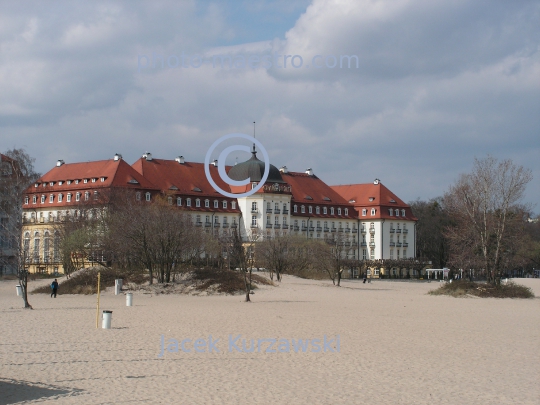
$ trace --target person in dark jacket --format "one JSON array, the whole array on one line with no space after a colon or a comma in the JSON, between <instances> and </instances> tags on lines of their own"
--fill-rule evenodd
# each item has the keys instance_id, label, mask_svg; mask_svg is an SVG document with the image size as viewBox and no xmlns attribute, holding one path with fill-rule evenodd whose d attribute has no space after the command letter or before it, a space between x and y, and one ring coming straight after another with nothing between
<instances>
[{"instance_id":1,"label":"person in dark jacket","mask_svg":"<svg viewBox=\"0 0 540 405\"><path fill-rule=\"evenodd\" d=\"M54 294L54 298L56 298L58 287L59 285L56 278L52 283L51 286L52 291L51 294L51 296L52 298Z\"/></svg>"}]
</instances>

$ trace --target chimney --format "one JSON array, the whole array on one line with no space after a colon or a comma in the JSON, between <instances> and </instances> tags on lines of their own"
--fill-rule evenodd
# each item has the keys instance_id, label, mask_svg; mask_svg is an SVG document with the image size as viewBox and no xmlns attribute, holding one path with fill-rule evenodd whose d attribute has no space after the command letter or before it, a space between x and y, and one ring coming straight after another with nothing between
<instances>
[{"instance_id":1,"label":"chimney","mask_svg":"<svg viewBox=\"0 0 540 405\"><path fill-rule=\"evenodd\" d=\"M374 185L378 185L380 182L380 181L377 177L374 181Z\"/></svg>"},{"instance_id":2,"label":"chimney","mask_svg":"<svg viewBox=\"0 0 540 405\"><path fill-rule=\"evenodd\" d=\"M148 161L152 161L152 154L149 152L145 152L142 156L142 158L146 159Z\"/></svg>"},{"instance_id":3,"label":"chimney","mask_svg":"<svg viewBox=\"0 0 540 405\"><path fill-rule=\"evenodd\" d=\"M312 168L307 168L309 169L306 169L305 173L309 175L309 176L313 176L313 172Z\"/></svg>"},{"instance_id":4,"label":"chimney","mask_svg":"<svg viewBox=\"0 0 540 405\"><path fill-rule=\"evenodd\" d=\"M59 167L63 165L64 164L66 163L62 160L60 159L59 159L56 164L57 167Z\"/></svg>"},{"instance_id":5,"label":"chimney","mask_svg":"<svg viewBox=\"0 0 540 405\"><path fill-rule=\"evenodd\" d=\"M113 157L114 161L118 161L122 159L122 155L117 153L115 153L114 158Z\"/></svg>"},{"instance_id":6,"label":"chimney","mask_svg":"<svg viewBox=\"0 0 540 405\"><path fill-rule=\"evenodd\" d=\"M184 164L185 162L185 160L183 156L179 156L175 158L175 161L179 163L180 164Z\"/></svg>"},{"instance_id":7,"label":"chimney","mask_svg":"<svg viewBox=\"0 0 540 405\"><path fill-rule=\"evenodd\" d=\"M213 166L216 167L218 166L218 161L216 158L212 163Z\"/></svg>"},{"instance_id":8,"label":"chimney","mask_svg":"<svg viewBox=\"0 0 540 405\"><path fill-rule=\"evenodd\" d=\"M288 172L288 168L285 166L283 166L279 169L281 173L287 174Z\"/></svg>"}]
</instances>

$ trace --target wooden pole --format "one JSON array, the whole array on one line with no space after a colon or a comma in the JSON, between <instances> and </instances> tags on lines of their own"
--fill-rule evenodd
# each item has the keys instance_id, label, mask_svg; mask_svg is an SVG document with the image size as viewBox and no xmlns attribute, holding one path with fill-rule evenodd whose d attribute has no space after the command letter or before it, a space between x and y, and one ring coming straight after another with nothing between
<instances>
[{"instance_id":1,"label":"wooden pole","mask_svg":"<svg viewBox=\"0 0 540 405\"><path fill-rule=\"evenodd\" d=\"M100 290L100 272L98 272L97 292L97 303L96 322L96 328L99 328L99 316Z\"/></svg>"}]
</instances>

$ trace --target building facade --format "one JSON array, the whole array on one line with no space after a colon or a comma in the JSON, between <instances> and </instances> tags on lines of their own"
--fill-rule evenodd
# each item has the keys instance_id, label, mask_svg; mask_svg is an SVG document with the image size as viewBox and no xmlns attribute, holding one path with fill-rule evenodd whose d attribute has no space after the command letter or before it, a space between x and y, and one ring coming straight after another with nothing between
<instances>
[{"instance_id":1,"label":"building facade","mask_svg":"<svg viewBox=\"0 0 540 405\"><path fill-rule=\"evenodd\" d=\"M127 164L118 153L113 159L94 162L67 164L61 161L27 190L23 203L23 238L26 261L31 272L62 272L59 248L60 233L57 228L70 215L77 216L82 206L99 206L104 204L107 193L115 189L131 189L136 200L150 204L159 196L190 215L193 223L217 237L237 229L245 240L261 240L287 234L322 240L330 239L339 240L348 259L388 259L413 258L415 250L414 242L416 221L409 207L378 180L372 183L334 186L327 185L309 169L304 172L290 172L285 166L279 169L270 164L269 176L261 189L250 196L238 198L224 197L211 186L206 177L203 163L189 162L180 156L173 160L157 159L147 152L132 165ZM265 163L258 159L254 149L248 161L226 168L229 177L234 180L250 179L250 184L241 187L228 185L220 178L216 161L210 165L210 173L219 187L233 193L244 192L258 185L264 175Z\"/></svg>"}]
</instances>

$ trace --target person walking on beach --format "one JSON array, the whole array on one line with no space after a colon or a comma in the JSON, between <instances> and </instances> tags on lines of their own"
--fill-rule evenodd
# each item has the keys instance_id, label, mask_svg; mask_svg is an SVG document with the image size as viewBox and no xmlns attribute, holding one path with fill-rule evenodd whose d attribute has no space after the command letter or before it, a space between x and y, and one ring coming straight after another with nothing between
<instances>
[{"instance_id":1,"label":"person walking on beach","mask_svg":"<svg viewBox=\"0 0 540 405\"><path fill-rule=\"evenodd\" d=\"M52 293L51 291L51 296L52 298L54 293L54 298L56 298L58 287L59 285L56 278L52 283L51 285Z\"/></svg>"}]
</instances>

